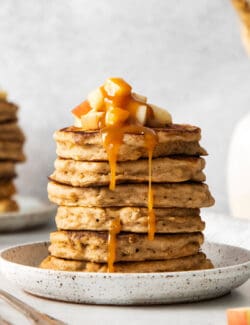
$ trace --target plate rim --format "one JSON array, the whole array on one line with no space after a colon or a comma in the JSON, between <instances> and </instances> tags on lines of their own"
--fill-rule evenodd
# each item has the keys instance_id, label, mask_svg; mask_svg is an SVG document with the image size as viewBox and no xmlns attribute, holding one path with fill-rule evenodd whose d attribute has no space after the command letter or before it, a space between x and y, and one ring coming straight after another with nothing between
<instances>
[{"instance_id":1,"label":"plate rim","mask_svg":"<svg viewBox=\"0 0 250 325\"><path fill-rule=\"evenodd\" d=\"M10 261L4 258L3 254L9 251L14 249L18 249L26 246L39 245L44 245L48 246L51 241L37 241L33 242L29 242L21 244L10 246L0 250L0 272L2 272L2 263L6 263L10 265L14 265L17 267L23 267L30 271L35 270L42 273L47 274L45 273L56 274L61 273L65 276L72 277L72 276L91 277L104 278L123 278L127 277L132 278L155 277L184 277L189 274L193 274L194 272L199 276L203 276L204 272L207 274L216 272L224 277L224 275L237 267L245 268L249 270L249 275L248 279L250 279L250 256L248 261L241 263L228 266L218 267L210 269L200 270L178 271L172 272L168 272L134 273L124 273L92 272L70 271L59 270L45 269L40 268L36 266L27 265ZM207 241L205 244L214 245L218 245L232 249L237 248L250 255L250 250L237 246L214 242ZM218 271L221 270L221 272Z\"/></svg>"}]
</instances>

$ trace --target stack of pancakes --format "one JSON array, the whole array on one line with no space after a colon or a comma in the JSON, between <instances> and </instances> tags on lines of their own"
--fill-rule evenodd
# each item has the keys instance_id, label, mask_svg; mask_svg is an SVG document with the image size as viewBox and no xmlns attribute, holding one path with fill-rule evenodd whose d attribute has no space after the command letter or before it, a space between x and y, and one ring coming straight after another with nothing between
<instances>
[{"instance_id":1,"label":"stack of pancakes","mask_svg":"<svg viewBox=\"0 0 250 325\"><path fill-rule=\"evenodd\" d=\"M51 234L50 255L41 264L42 268L73 271L106 272L108 268L107 264L109 251L108 242L109 232L112 222L119 216L121 225L121 231L116 237L115 272L152 272L179 271L211 268L212 264L200 250L204 238L202 232L205 226L200 216L200 208L213 205L214 201L206 184L204 172L205 161L201 156L206 155L206 151L199 144L201 133L199 128L195 126L171 124L165 128L159 129L154 129L158 137L158 142L153 153L152 174L156 233L153 241L148 239L148 184L149 178L148 155L143 134L125 134L119 151L116 172L116 187L114 191L109 190L110 170L107 154L104 148L100 131L86 132L74 127L70 127L56 132L55 136L58 157L55 162L55 171L50 177L48 187L49 199L59 205L56 217L57 231Z\"/></svg>"},{"instance_id":2,"label":"stack of pancakes","mask_svg":"<svg viewBox=\"0 0 250 325\"><path fill-rule=\"evenodd\" d=\"M17 123L17 112L18 108L14 103L8 102L6 98L0 96L0 213L15 211L18 209L18 205L12 198L16 191L15 186L13 180L16 175L15 170L15 164L18 162L24 161L25 157L23 151L24 135Z\"/></svg>"}]
</instances>

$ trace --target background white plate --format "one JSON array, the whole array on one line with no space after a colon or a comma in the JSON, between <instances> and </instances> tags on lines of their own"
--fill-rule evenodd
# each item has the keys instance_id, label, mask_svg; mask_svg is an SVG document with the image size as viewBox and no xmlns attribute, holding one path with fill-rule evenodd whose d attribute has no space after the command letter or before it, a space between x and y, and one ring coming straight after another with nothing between
<instances>
[{"instance_id":1,"label":"background white plate","mask_svg":"<svg viewBox=\"0 0 250 325\"><path fill-rule=\"evenodd\" d=\"M36 227L48 223L51 218L54 218L55 206L51 204L44 203L38 199L30 197L24 197L18 196L14 199L16 199L20 207L19 211L0 214L0 232L4 232L17 231L22 229L26 229Z\"/></svg>"},{"instance_id":2,"label":"background white plate","mask_svg":"<svg viewBox=\"0 0 250 325\"><path fill-rule=\"evenodd\" d=\"M42 259L48 254L48 242L40 242L18 246L4 250L1 254L0 261L0 270L10 280L20 286L23 290L36 295L47 298L80 303L105 304L160 304L182 302L192 302L222 296L247 281L250 276L250 251L241 248L221 244L207 243L204 246L204 250L212 260L216 268L210 270L198 271L163 273L141 273L125 274L91 273L71 272L47 270L37 268Z\"/></svg>"}]
</instances>

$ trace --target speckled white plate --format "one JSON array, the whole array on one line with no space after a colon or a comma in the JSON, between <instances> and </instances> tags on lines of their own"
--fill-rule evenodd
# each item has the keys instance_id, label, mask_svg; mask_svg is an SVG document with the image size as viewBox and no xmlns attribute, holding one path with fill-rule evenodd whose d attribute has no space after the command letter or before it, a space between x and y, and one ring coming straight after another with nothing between
<instances>
[{"instance_id":1,"label":"speckled white plate","mask_svg":"<svg viewBox=\"0 0 250 325\"><path fill-rule=\"evenodd\" d=\"M51 204L47 204L35 198L29 197L24 197L18 196L14 199L16 199L20 207L19 211L0 214L0 232L10 232L36 227L47 223L53 215L54 218L55 206Z\"/></svg>"},{"instance_id":2,"label":"speckled white plate","mask_svg":"<svg viewBox=\"0 0 250 325\"><path fill-rule=\"evenodd\" d=\"M215 265L215 269L210 270L166 273L138 273L128 274L88 273L57 271L40 269L37 267L43 258L47 256L48 252L48 242L40 242L18 246L4 250L1 254L0 259L0 270L5 276L18 285L27 292L46 298L80 303L103 304L120 304L126 305L141 304L165 304L181 302L192 302L221 296L229 292L233 289L241 285L249 279L250 275L250 251L236 247L226 245L211 243L204 244L204 250Z\"/></svg>"}]
</instances>

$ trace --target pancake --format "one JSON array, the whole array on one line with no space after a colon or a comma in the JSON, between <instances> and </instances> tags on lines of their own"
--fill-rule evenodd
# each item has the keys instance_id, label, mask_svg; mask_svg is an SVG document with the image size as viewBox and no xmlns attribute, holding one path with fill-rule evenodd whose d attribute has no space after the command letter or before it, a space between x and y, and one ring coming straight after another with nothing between
<instances>
[{"instance_id":1,"label":"pancake","mask_svg":"<svg viewBox=\"0 0 250 325\"><path fill-rule=\"evenodd\" d=\"M148 233L148 209L146 208L131 207L117 208L92 208L59 206L56 217L56 224L58 229L67 230L81 230L104 231L109 231L112 222L115 218L120 217L121 225L121 231L124 231L140 233ZM204 230L205 224L201 219L199 215L199 209L189 209L168 208L164 209L155 209L156 221L156 233L183 233L198 232Z\"/></svg>"},{"instance_id":2,"label":"pancake","mask_svg":"<svg viewBox=\"0 0 250 325\"><path fill-rule=\"evenodd\" d=\"M102 138L100 131L87 132L75 127L69 127L55 132L54 137L57 144L57 155L62 158L69 158L74 160L93 161L107 161L108 159L106 151L103 145ZM154 129L158 137L158 143L153 153L153 157L160 157L172 155L207 155L206 151L198 144L201 137L201 131L198 127L187 125L182 125L172 124L172 125L159 129ZM125 134L122 145L119 147L118 161L138 160L140 158L148 158L148 152L145 146L144 135L140 134Z\"/></svg>"},{"instance_id":3,"label":"pancake","mask_svg":"<svg viewBox=\"0 0 250 325\"><path fill-rule=\"evenodd\" d=\"M20 161L20 162L25 160L25 156L23 152L23 144L20 142L4 141L0 141L0 160L7 160L16 161Z\"/></svg>"},{"instance_id":4,"label":"pancake","mask_svg":"<svg viewBox=\"0 0 250 325\"><path fill-rule=\"evenodd\" d=\"M147 207L148 203L148 184L125 184L117 185L115 190L111 191L108 187L89 187L83 188L64 185L52 181L48 183L48 195L50 200L58 205L96 207L110 207L114 206L118 207L125 206L130 206ZM154 202L154 207L157 208L165 207L194 208L207 207L214 204L214 200L210 193L207 185L200 183L168 183L164 184L153 184Z\"/></svg>"},{"instance_id":5,"label":"pancake","mask_svg":"<svg viewBox=\"0 0 250 325\"><path fill-rule=\"evenodd\" d=\"M18 108L15 104L2 100L0 100L0 123L10 121L15 121L17 118L17 112Z\"/></svg>"},{"instance_id":6,"label":"pancake","mask_svg":"<svg viewBox=\"0 0 250 325\"><path fill-rule=\"evenodd\" d=\"M13 212L18 210L19 208L17 202L15 200L7 199L0 199L0 213Z\"/></svg>"},{"instance_id":7,"label":"pancake","mask_svg":"<svg viewBox=\"0 0 250 325\"><path fill-rule=\"evenodd\" d=\"M203 241L203 237L202 233L179 234L156 234L153 241L148 240L147 234L121 233L116 236L116 254L115 261L134 261L157 260L162 260L192 255L197 254ZM49 247L49 251L52 256L68 259L78 260L82 260L101 263L106 263L108 259L108 232L78 231L57 231L50 234L51 245Z\"/></svg>"},{"instance_id":8,"label":"pancake","mask_svg":"<svg viewBox=\"0 0 250 325\"><path fill-rule=\"evenodd\" d=\"M196 270L209 269L214 268L210 260L206 258L206 255L202 253L197 253L197 254L190 256L167 260L150 261L136 262L120 262L114 264L115 272L128 273L138 273L161 272L166 272L185 271ZM55 256L49 256L44 259L40 265L41 268L46 269L65 271L88 272L107 272L107 264L96 263L83 261L69 260L53 257Z\"/></svg>"},{"instance_id":9,"label":"pancake","mask_svg":"<svg viewBox=\"0 0 250 325\"><path fill-rule=\"evenodd\" d=\"M16 176L15 171L15 166L13 162L7 161L0 161L0 180L13 178L14 177Z\"/></svg>"},{"instance_id":10,"label":"pancake","mask_svg":"<svg viewBox=\"0 0 250 325\"><path fill-rule=\"evenodd\" d=\"M108 162L90 162L76 161L69 159L63 159L57 158L55 162L55 170L49 179L65 184L82 187L89 186L97 186L109 185L110 181L110 168ZM205 176L202 170L205 166L205 162L203 158L193 157L178 157L166 158L157 158L152 160L152 181L157 183L166 182L182 182L190 180L197 181L205 181ZM142 159L136 161L118 162L116 168L116 183L133 182L133 183L148 182L148 159Z\"/></svg>"},{"instance_id":11,"label":"pancake","mask_svg":"<svg viewBox=\"0 0 250 325\"><path fill-rule=\"evenodd\" d=\"M0 181L0 199L3 199L11 197L16 191L14 183L10 180L4 180Z\"/></svg>"},{"instance_id":12,"label":"pancake","mask_svg":"<svg viewBox=\"0 0 250 325\"><path fill-rule=\"evenodd\" d=\"M10 141L19 142L23 143L25 139L24 135L22 131L16 122L10 122L8 123L2 123L0 127L0 141Z\"/></svg>"}]
</instances>

